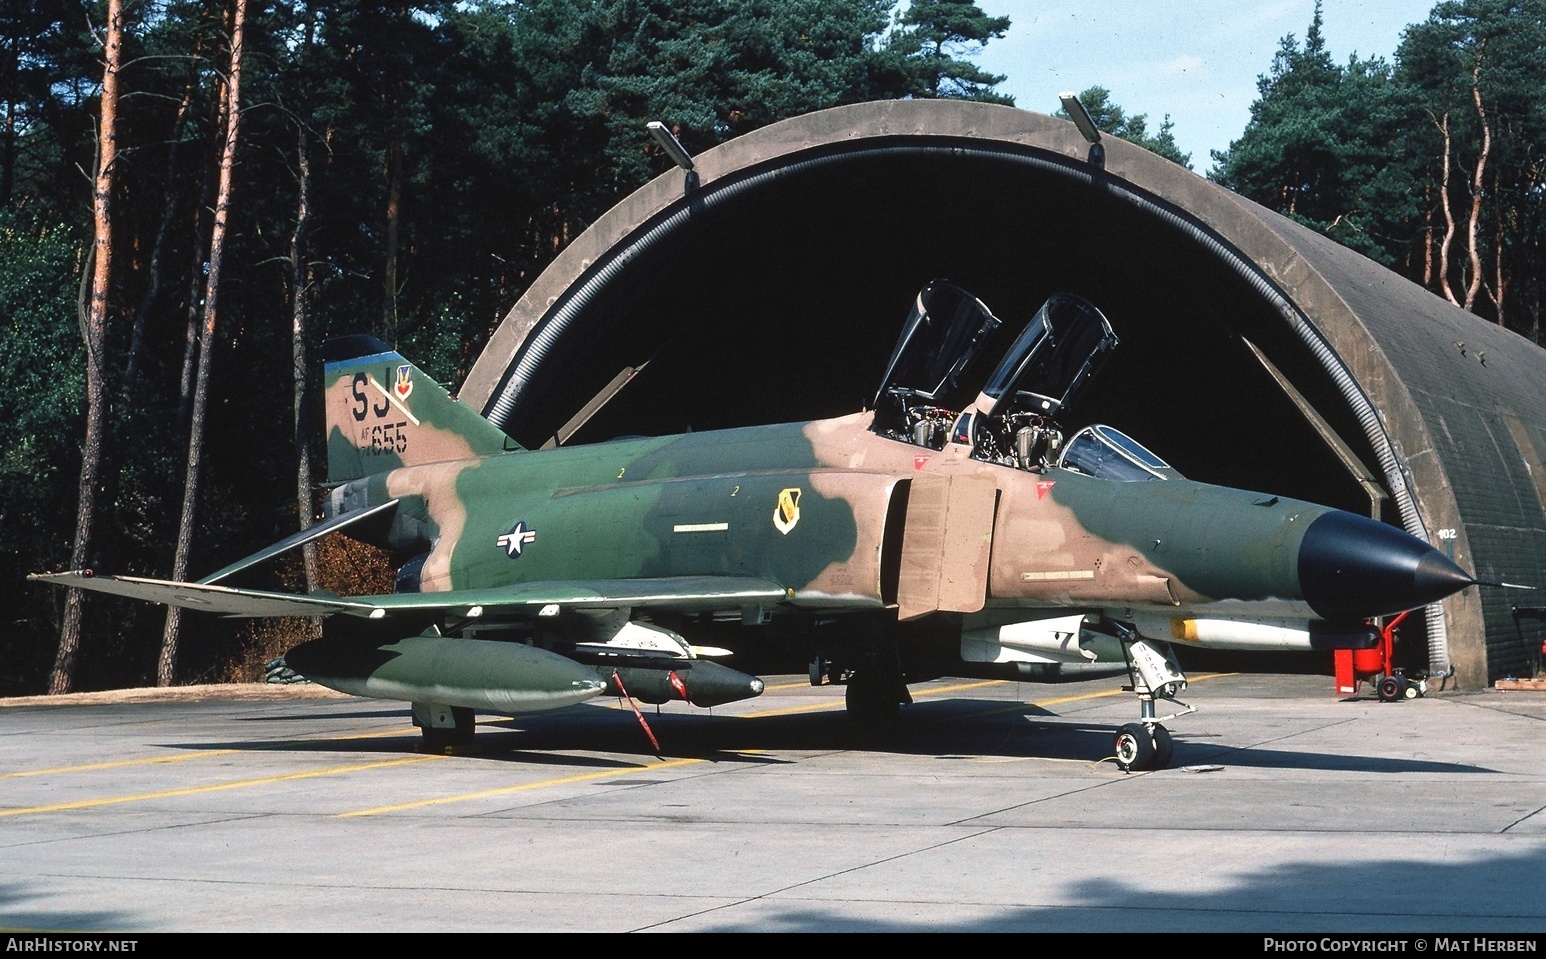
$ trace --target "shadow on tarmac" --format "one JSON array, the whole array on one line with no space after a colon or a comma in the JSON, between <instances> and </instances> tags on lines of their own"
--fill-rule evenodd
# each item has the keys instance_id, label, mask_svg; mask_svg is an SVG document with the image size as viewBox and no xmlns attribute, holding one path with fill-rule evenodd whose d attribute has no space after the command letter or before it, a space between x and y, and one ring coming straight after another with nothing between
<instances>
[{"instance_id":1,"label":"shadow on tarmac","mask_svg":"<svg viewBox=\"0 0 1546 959\"><path fill-rule=\"evenodd\" d=\"M648 759L692 758L715 762L781 763L781 759L753 754L762 751L830 752L849 751L918 756L1064 760L1095 763L1111 755L1116 726L1071 720L1044 722L1057 715L1037 705L942 698L918 702L901 709L895 728L882 733L859 731L837 710L749 717L669 712L644 714L661 748L656 752L630 710L593 704L511 718L481 720L472 744L431 751L424 744L405 709L309 714L314 718L402 719L403 732L311 738L164 743L177 749L247 749L258 751L331 752L374 755L433 752L489 761L606 768L630 765L630 760L598 757L597 753ZM1313 753L1263 746L1231 746L1177 731L1171 768L1207 764L1268 769L1365 772L1372 774L1425 773L1495 773L1477 765L1360 755Z\"/></svg>"}]
</instances>

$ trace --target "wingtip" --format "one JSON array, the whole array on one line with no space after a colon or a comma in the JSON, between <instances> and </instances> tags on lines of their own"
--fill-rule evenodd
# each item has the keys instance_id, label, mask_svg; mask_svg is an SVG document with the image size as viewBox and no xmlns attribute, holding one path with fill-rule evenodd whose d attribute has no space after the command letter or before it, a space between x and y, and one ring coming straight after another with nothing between
<instances>
[{"instance_id":1,"label":"wingtip","mask_svg":"<svg viewBox=\"0 0 1546 959\"><path fill-rule=\"evenodd\" d=\"M93 569L88 568L46 573L29 573L26 577L27 581L48 582L66 582L74 578L92 578L96 575Z\"/></svg>"}]
</instances>

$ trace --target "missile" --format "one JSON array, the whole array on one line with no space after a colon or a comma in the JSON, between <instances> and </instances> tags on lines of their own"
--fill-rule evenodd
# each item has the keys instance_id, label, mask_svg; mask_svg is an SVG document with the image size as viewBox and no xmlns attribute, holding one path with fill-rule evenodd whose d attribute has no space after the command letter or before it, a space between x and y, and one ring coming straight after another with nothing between
<instances>
[{"instance_id":1,"label":"missile","mask_svg":"<svg viewBox=\"0 0 1546 959\"><path fill-rule=\"evenodd\" d=\"M382 645L352 638L326 637L304 643L286 652L285 660L293 670L318 684L353 695L412 702L427 702L504 714L559 708L584 701L603 693L607 685L594 670L549 651L518 643L423 635Z\"/></svg>"},{"instance_id":2,"label":"missile","mask_svg":"<svg viewBox=\"0 0 1546 959\"><path fill-rule=\"evenodd\" d=\"M635 665L614 667L627 693L635 699L652 704L661 704L672 701L686 701L698 707L711 707L755 697L763 692L765 683L759 678L710 661L696 659L692 660L672 660L646 666ZM600 671L609 678L607 691L618 696L622 692L610 679L613 671L601 666Z\"/></svg>"},{"instance_id":3,"label":"missile","mask_svg":"<svg viewBox=\"0 0 1546 959\"><path fill-rule=\"evenodd\" d=\"M1150 638L1211 649L1273 651L1304 651L1373 648L1379 641L1379 630L1370 624L1259 618L1196 617L1172 617L1160 614L1135 611L1131 621L1139 633Z\"/></svg>"}]
</instances>

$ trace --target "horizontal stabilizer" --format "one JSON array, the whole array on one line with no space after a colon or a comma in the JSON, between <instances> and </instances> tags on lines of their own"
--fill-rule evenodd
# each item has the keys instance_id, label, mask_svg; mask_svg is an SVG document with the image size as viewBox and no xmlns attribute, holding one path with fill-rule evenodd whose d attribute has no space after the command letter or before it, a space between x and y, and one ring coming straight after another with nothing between
<instances>
[{"instance_id":1,"label":"horizontal stabilizer","mask_svg":"<svg viewBox=\"0 0 1546 959\"><path fill-rule=\"evenodd\" d=\"M384 516L394 509L399 501L394 499L383 503L345 512L296 533L256 553L237 561L198 581L200 585L212 584L235 573L360 521L376 516Z\"/></svg>"},{"instance_id":2,"label":"horizontal stabilizer","mask_svg":"<svg viewBox=\"0 0 1546 959\"><path fill-rule=\"evenodd\" d=\"M124 576L97 575L85 570L60 573L30 575L27 579L237 617L324 616L341 613L375 620L405 612L441 612L476 618L493 612L529 616L557 613L561 609L603 609L665 607L684 612L716 610L783 600L787 595L782 585L750 577L683 577L613 580L553 581L469 590L342 597L321 594L303 595Z\"/></svg>"}]
</instances>

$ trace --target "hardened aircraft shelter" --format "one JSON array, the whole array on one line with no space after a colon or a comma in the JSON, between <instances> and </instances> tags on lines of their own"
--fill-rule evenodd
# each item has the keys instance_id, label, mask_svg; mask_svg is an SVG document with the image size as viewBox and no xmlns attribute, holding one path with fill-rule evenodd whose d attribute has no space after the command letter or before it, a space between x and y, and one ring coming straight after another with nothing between
<instances>
[{"instance_id":1,"label":"hardened aircraft shelter","mask_svg":"<svg viewBox=\"0 0 1546 959\"><path fill-rule=\"evenodd\" d=\"M1292 496L1377 516L1439 546L1482 579L1546 586L1546 351L1441 299L1366 258L1136 146L1107 136L1094 148L1070 122L1001 106L942 100L872 102L822 111L763 128L693 157L691 172L674 167L622 201L567 247L510 311L471 371L460 395L529 447L562 435L569 442L818 418L859 410L871 400L911 300L926 282L941 277L970 290L1006 320L1028 316L1054 291L1082 294L1109 316L1122 344L1064 426L1112 422L1194 479ZM1524 591L1475 586L1408 620L1400 656L1430 669L1446 688L1479 688L1507 675L1528 675L1540 660L1546 596ZM569 436L592 397L613 397Z\"/></svg>"}]
</instances>

